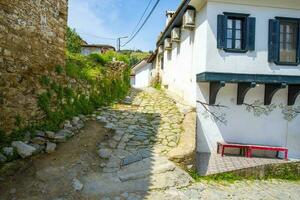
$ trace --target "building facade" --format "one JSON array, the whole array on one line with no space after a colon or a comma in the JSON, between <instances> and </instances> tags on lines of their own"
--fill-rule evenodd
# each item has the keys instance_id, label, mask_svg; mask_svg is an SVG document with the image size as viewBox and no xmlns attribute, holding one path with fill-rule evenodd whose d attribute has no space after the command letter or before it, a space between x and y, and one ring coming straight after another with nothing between
<instances>
[{"instance_id":1,"label":"building facade","mask_svg":"<svg viewBox=\"0 0 300 200\"><path fill-rule=\"evenodd\" d=\"M158 50L158 63L156 67L162 78L163 83L169 90L178 94L197 109L197 151L208 153L216 152L218 140L219 141L288 147L290 158L300 158L300 118L299 114L300 108L300 67L300 4L292 0L283 1L255 0L244 1L240 0L184 0L175 13L157 42Z\"/></svg>"}]
</instances>

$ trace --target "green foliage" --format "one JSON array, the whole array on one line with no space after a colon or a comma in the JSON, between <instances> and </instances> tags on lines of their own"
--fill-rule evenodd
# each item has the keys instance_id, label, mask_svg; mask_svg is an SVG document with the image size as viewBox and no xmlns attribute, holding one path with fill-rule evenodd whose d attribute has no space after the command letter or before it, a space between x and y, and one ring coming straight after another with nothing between
<instances>
[{"instance_id":1,"label":"green foliage","mask_svg":"<svg viewBox=\"0 0 300 200\"><path fill-rule=\"evenodd\" d=\"M8 136L7 136L3 130L0 130L0 147L5 145L9 140Z\"/></svg>"},{"instance_id":2,"label":"green foliage","mask_svg":"<svg viewBox=\"0 0 300 200\"><path fill-rule=\"evenodd\" d=\"M40 83L44 86L49 86L50 82L51 82L50 77L46 75L42 75L40 78Z\"/></svg>"},{"instance_id":3,"label":"green foliage","mask_svg":"<svg viewBox=\"0 0 300 200\"><path fill-rule=\"evenodd\" d=\"M109 62L111 62L116 53L111 52L102 55L98 54L93 54L89 56L85 56L68 52L68 57L65 69L66 75L74 79L76 79L78 84L84 84L83 92L77 87L63 86L51 80L50 89L38 96L38 105L46 114L45 122L36 126L41 130L56 130L64 120L79 114L90 114L97 108L104 105L108 105L125 97L130 87L130 68L123 69L120 71L111 69L107 66Z\"/></svg>"},{"instance_id":4,"label":"green foliage","mask_svg":"<svg viewBox=\"0 0 300 200\"><path fill-rule=\"evenodd\" d=\"M50 111L51 99L51 94L48 90L47 92L45 92L38 96L38 106L47 113Z\"/></svg>"},{"instance_id":5,"label":"green foliage","mask_svg":"<svg viewBox=\"0 0 300 200\"><path fill-rule=\"evenodd\" d=\"M105 105L109 105L124 98L127 94L130 87L130 67L119 69L111 69L108 65L113 59L116 54L118 58L125 60L127 59L126 55L121 56L116 53L110 53L102 55L85 56L68 52L67 55L68 57L67 62L65 67L57 66L54 69L57 74L59 74L65 71L67 76L76 80L76 84L67 86L53 80L48 76L42 76L40 80L42 85L46 86L47 90L39 95L38 94L37 100L38 106L45 114L44 121L33 122L26 127L20 127L23 121L20 116L16 116L16 125L20 126L10 134L9 137L2 131L0 131L0 149L5 146L9 145L13 140L24 140L26 132L32 133L36 130L44 130L57 131L64 120L72 118L74 116L81 114L90 114L98 108ZM79 85L84 87L78 87Z\"/></svg>"},{"instance_id":6,"label":"green foliage","mask_svg":"<svg viewBox=\"0 0 300 200\"><path fill-rule=\"evenodd\" d=\"M16 115L18 116L15 116L15 126L20 127L22 124L23 120L21 116L20 115Z\"/></svg>"},{"instance_id":7,"label":"green foliage","mask_svg":"<svg viewBox=\"0 0 300 200\"><path fill-rule=\"evenodd\" d=\"M196 170L190 170L189 173L192 178L197 182L205 181L222 182L234 183L235 181L250 180L266 180L275 179L293 181L300 181L300 175L298 171L298 165L300 164L294 163L286 163L288 164L278 166L274 168L270 167L265 172L265 176L261 177L250 175L239 175L232 172L227 172L213 175L205 176L200 176L197 172Z\"/></svg>"},{"instance_id":8,"label":"green foliage","mask_svg":"<svg viewBox=\"0 0 300 200\"><path fill-rule=\"evenodd\" d=\"M81 51L81 46L83 42L82 38L77 34L75 29L72 30L72 29L68 27L67 30L67 48L69 52L74 53L80 53Z\"/></svg>"},{"instance_id":9,"label":"green foliage","mask_svg":"<svg viewBox=\"0 0 300 200\"><path fill-rule=\"evenodd\" d=\"M59 75L63 73L63 67L59 65L58 65L56 66L55 67L55 72Z\"/></svg>"},{"instance_id":10,"label":"green foliage","mask_svg":"<svg viewBox=\"0 0 300 200\"><path fill-rule=\"evenodd\" d=\"M109 61L108 57L102 55L97 53L92 53L94 54L90 54L89 57L90 59L97 63L101 64L103 66L107 64L110 60Z\"/></svg>"},{"instance_id":11,"label":"green foliage","mask_svg":"<svg viewBox=\"0 0 300 200\"><path fill-rule=\"evenodd\" d=\"M161 79L159 75L158 75L155 77L154 78L151 82L151 86L157 89L157 90L161 90L162 86Z\"/></svg>"}]
</instances>

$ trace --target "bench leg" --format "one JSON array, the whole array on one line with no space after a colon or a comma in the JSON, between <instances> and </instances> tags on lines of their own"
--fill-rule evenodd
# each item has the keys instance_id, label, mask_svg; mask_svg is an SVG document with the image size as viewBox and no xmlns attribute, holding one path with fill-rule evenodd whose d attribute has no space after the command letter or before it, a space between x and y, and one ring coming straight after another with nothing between
<instances>
[{"instance_id":1,"label":"bench leg","mask_svg":"<svg viewBox=\"0 0 300 200\"><path fill-rule=\"evenodd\" d=\"M288 160L288 150L285 150L285 160Z\"/></svg>"},{"instance_id":2,"label":"bench leg","mask_svg":"<svg viewBox=\"0 0 300 200\"><path fill-rule=\"evenodd\" d=\"M248 157L251 158L252 158L252 149L250 148L248 148Z\"/></svg>"},{"instance_id":3,"label":"bench leg","mask_svg":"<svg viewBox=\"0 0 300 200\"><path fill-rule=\"evenodd\" d=\"M225 148L222 144L222 151L221 155L223 158L224 154L224 150Z\"/></svg>"},{"instance_id":4,"label":"bench leg","mask_svg":"<svg viewBox=\"0 0 300 200\"><path fill-rule=\"evenodd\" d=\"M220 144L217 144L217 154L219 154L219 148Z\"/></svg>"}]
</instances>

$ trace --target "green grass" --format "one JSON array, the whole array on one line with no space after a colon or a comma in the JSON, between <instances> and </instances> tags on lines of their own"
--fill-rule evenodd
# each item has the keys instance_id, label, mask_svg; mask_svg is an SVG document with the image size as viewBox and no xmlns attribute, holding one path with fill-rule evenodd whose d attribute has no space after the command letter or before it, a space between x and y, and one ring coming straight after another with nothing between
<instances>
[{"instance_id":1,"label":"green grass","mask_svg":"<svg viewBox=\"0 0 300 200\"><path fill-rule=\"evenodd\" d=\"M289 163L285 165L281 165L275 169L266 172L266 175L262 177L259 177L251 175L244 176L235 174L236 173L231 172L227 172L214 175L205 176L201 176L194 170L190 170L189 173L192 178L197 182L207 181L210 182L222 182L233 183L237 181L252 180L269 180L273 179L291 181L300 181L300 175L298 171L297 173L297 164ZM275 170L276 172L273 171Z\"/></svg>"}]
</instances>

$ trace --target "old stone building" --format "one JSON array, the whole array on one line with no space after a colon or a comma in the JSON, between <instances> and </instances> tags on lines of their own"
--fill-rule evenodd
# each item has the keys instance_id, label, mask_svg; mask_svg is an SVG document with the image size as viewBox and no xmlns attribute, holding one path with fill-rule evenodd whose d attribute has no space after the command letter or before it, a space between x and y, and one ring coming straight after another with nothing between
<instances>
[{"instance_id":1,"label":"old stone building","mask_svg":"<svg viewBox=\"0 0 300 200\"><path fill-rule=\"evenodd\" d=\"M65 39L67 23L68 4L68 0L0 0L0 129L7 131L11 131L16 122L16 117L25 121L33 120L41 117L37 105L37 96L42 90L39 79L43 75L51 76L50 72L58 65L64 65L65 61Z\"/></svg>"}]
</instances>

